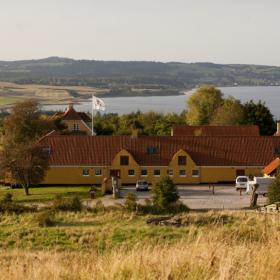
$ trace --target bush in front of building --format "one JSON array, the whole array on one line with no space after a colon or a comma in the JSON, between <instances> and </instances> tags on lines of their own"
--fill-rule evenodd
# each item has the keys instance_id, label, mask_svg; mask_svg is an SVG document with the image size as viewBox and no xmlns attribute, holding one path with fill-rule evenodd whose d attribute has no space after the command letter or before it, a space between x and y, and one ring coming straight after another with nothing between
<instances>
[{"instance_id":1,"label":"bush in front of building","mask_svg":"<svg viewBox=\"0 0 280 280\"><path fill-rule=\"evenodd\" d=\"M268 199L270 204L277 202L280 202L280 170L278 170L276 176L275 180L272 182L268 189Z\"/></svg>"},{"instance_id":2,"label":"bush in front of building","mask_svg":"<svg viewBox=\"0 0 280 280\"><path fill-rule=\"evenodd\" d=\"M168 209L168 207L175 203L179 200L179 196L178 191L176 186L170 177L167 176L162 178L152 187L153 198L152 196L153 205L161 209Z\"/></svg>"},{"instance_id":3,"label":"bush in front of building","mask_svg":"<svg viewBox=\"0 0 280 280\"><path fill-rule=\"evenodd\" d=\"M136 193L128 193L125 198L125 202L124 205L126 210L131 211L131 212L136 211L137 207L137 198L135 194Z\"/></svg>"},{"instance_id":4,"label":"bush in front of building","mask_svg":"<svg viewBox=\"0 0 280 280\"><path fill-rule=\"evenodd\" d=\"M82 210L82 205L81 201L79 197L75 196L71 199L67 199L62 197L63 196L57 196L53 203L53 208L54 210L63 211L71 211L78 212Z\"/></svg>"}]
</instances>

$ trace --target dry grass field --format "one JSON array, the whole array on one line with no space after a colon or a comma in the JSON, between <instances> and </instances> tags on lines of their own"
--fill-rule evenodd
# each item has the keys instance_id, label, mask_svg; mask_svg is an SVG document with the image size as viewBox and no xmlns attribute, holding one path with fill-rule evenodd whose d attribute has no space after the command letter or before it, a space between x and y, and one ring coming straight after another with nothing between
<instances>
[{"instance_id":1,"label":"dry grass field","mask_svg":"<svg viewBox=\"0 0 280 280\"><path fill-rule=\"evenodd\" d=\"M69 102L69 101L78 102L84 99L90 98L92 94L96 94L109 91L105 89L103 90L91 87L75 86L60 86L38 85L34 84L26 85L21 85L13 83L4 82L0 82L0 106L9 106L20 100L27 98L35 98L43 104L55 104Z\"/></svg>"},{"instance_id":2,"label":"dry grass field","mask_svg":"<svg viewBox=\"0 0 280 280\"><path fill-rule=\"evenodd\" d=\"M74 279L222 279L280 279L280 217L276 214L265 215L252 212L231 212L227 211L193 212L181 214L183 227L157 226L151 226L146 224L147 217L128 213L116 209L96 212L66 213L58 212L55 216L56 225L52 227L39 227L36 222L36 214L24 214L20 216L8 214L2 215L0 219L0 264L1 270L0 279Z\"/></svg>"}]
</instances>

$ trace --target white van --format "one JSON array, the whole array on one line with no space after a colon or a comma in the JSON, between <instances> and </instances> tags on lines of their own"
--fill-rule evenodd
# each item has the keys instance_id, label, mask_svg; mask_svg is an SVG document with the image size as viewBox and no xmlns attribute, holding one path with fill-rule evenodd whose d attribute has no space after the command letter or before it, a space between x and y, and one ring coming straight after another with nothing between
<instances>
[{"instance_id":1,"label":"white van","mask_svg":"<svg viewBox=\"0 0 280 280\"><path fill-rule=\"evenodd\" d=\"M236 189L236 190L243 189L247 189L247 186L249 182L249 177L247 176L238 176L236 179L235 185Z\"/></svg>"},{"instance_id":2,"label":"white van","mask_svg":"<svg viewBox=\"0 0 280 280\"><path fill-rule=\"evenodd\" d=\"M257 191L256 189L256 194L266 196L268 192L268 188L270 185L275 179L274 177L254 177L254 185L257 184L258 186Z\"/></svg>"}]
</instances>

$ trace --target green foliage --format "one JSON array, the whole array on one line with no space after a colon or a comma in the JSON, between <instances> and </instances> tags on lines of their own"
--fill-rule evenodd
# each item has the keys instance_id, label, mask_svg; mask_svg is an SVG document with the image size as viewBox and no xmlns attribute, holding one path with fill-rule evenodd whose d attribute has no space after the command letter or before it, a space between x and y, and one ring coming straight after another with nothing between
<instances>
[{"instance_id":1,"label":"green foliage","mask_svg":"<svg viewBox=\"0 0 280 280\"><path fill-rule=\"evenodd\" d=\"M36 221L40 227L50 227L55 225L54 218L54 212L49 210L48 211L44 211L40 213L36 216Z\"/></svg>"},{"instance_id":2,"label":"green foliage","mask_svg":"<svg viewBox=\"0 0 280 280\"><path fill-rule=\"evenodd\" d=\"M239 100L237 100L232 97L227 97L229 98L224 99L221 106L214 113L211 120L211 125L238 125L242 123L244 118L244 114L243 110L242 105Z\"/></svg>"},{"instance_id":3,"label":"green foliage","mask_svg":"<svg viewBox=\"0 0 280 280\"><path fill-rule=\"evenodd\" d=\"M258 103L254 103L251 99L248 103L247 101L243 106L244 114L244 124L247 124L258 125L260 130L261 135L271 135L275 132L276 128L276 124L271 113L269 109L265 104L266 103L259 101Z\"/></svg>"},{"instance_id":4,"label":"green foliage","mask_svg":"<svg viewBox=\"0 0 280 280\"><path fill-rule=\"evenodd\" d=\"M10 115L4 120L4 125L3 148L0 157L0 169L11 174L11 180L21 185L24 189L26 195L29 194L29 185L39 183L43 180L48 167L48 155L42 152L42 148L38 143L39 138L50 129L50 121L41 117L38 101L30 100L18 103L12 107Z\"/></svg>"},{"instance_id":5,"label":"green foliage","mask_svg":"<svg viewBox=\"0 0 280 280\"><path fill-rule=\"evenodd\" d=\"M13 201L13 195L10 193L5 193L2 200L3 203L12 203Z\"/></svg>"},{"instance_id":6,"label":"green foliage","mask_svg":"<svg viewBox=\"0 0 280 280\"><path fill-rule=\"evenodd\" d=\"M209 124L215 113L218 108L222 105L223 99L223 95L221 91L213 86L209 86L205 85L196 90L190 97L187 102L187 107L186 120L189 125L205 125Z\"/></svg>"},{"instance_id":7,"label":"green foliage","mask_svg":"<svg viewBox=\"0 0 280 280\"><path fill-rule=\"evenodd\" d=\"M73 198L69 199L64 198L61 196L59 194L53 202L53 208L54 210L63 211L71 211L78 212L82 210L82 204L78 196L74 196Z\"/></svg>"},{"instance_id":8,"label":"green foliage","mask_svg":"<svg viewBox=\"0 0 280 280\"><path fill-rule=\"evenodd\" d=\"M176 203L178 201L179 197L178 191L176 185L175 185L170 177L166 176L166 177L161 178L159 182L157 182L152 188L153 196L152 198L154 207L155 206L163 209L167 209L172 203Z\"/></svg>"},{"instance_id":9,"label":"green foliage","mask_svg":"<svg viewBox=\"0 0 280 280\"><path fill-rule=\"evenodd\" d=\"M21 213L34 211L36 210L30 207L26 207L22 205L18 204L14 202L9 203L3 202L1 202L0 205L0 213L10 213L21 214Z\"/></svg>"},{"instance_id":10,"label":"green foliage","mask_svg":"<svg viewBox=\"0 0 280 280\"><path fill-rule=\"evenodd\" d=\"M268 199L270 204L277 202L280 202L280 172L278 169L277 174L275 180L272 182L268 189Z\"/></svg>"},{"instance_id":11,"label":"green foliage","mask_svg":"<svg viewBox=\"0 0 280 280\"><path fill-rule=\"evenodd\" d=\"M94 118L94 127L97 135L130 135L133 129L138 129L140 135L170 135L172 126L178 124L185 124L185 113L178 114L172 113L165 114L153 112L148 112L144 113L139 111L124 115L112 114L103 114L105 115L97 114Z\"/></svg>"},{"instance_id":12,"label":"green foliage","mask_svg":"<svg viewBox=\"0 0 280 280\"><path fill-rule=\"evenodd\" d=\"M71 207L72 211L73 211L77 212L82 210L82 205L81 201L78 196L74 196L71 201Z\"/></svg>"},{"instance_id":13,"label":"green foliage","mask_svg":"<svg viewBox=\"0 0 280 280\"><path fill-rule=\"evenodd\" d=\"M137 198L135 194L136 193L128 193L125 198L125 202L124 205L127 210L132 212L135 211L136 211L137 207Z\"/></svg>"}]
</instances>

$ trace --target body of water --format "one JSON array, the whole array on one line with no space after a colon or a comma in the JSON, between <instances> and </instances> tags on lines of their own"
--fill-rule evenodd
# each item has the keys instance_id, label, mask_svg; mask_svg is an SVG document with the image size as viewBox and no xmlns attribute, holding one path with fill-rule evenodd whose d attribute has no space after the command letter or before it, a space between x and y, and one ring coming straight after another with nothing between
<instances>
[{"instance_id":1,"label":"body of water","mask_svg":"<svg viewBox=\"0 0 280 280\"><path fill-rule=\"evenodd\" d=\"M144 112L151 111L164 112L162 113L172 112L179 113L186 109L186 103L188 98L193 91L188 91L185 95L175 96L163 96L141 97L125 97L103 98L106 105L106 113L115 113L124 114L139 110ZM280 87L222 87L221 90L226 97L230 95L244 102L252 99L253 101L263 100L270 109L274 116L278 119L280 118ZM79 111L91 112L91 100L79 103L74 107ZM61 111L65 110L68 105L47 105L43 107L44 110Z\"/></svg>"}]
</instances>

